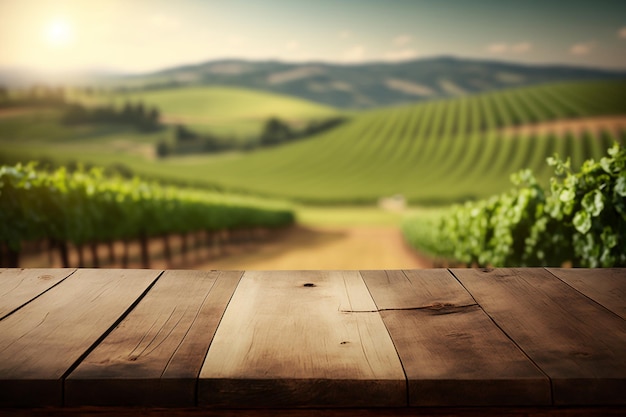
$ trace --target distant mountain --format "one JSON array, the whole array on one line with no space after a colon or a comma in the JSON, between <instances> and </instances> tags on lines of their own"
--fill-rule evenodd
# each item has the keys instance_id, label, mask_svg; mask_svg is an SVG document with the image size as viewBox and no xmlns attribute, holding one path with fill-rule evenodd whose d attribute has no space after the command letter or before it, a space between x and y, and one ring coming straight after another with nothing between
<instances>
[{"instance_id":1,"label":"distant mountain","mask_svg":"<svg viewBox=\"0 0 626 417\"><path fill-rule=\"evenodd\" d=\"M446 97L516 86L525 86L555 81L626 78L626 72L615 72L604 70L563 66L533 66L502 62L473 60L447 57L440 57L397 63L373 63L354 65L342 65L323 63L313 63L297 64L272 61L258 62L239 60L215 61L173 68L142 76L124 78L124 82L145 86L201 84L226 85L258 89L291 95L341 108L363 108L393 105L441 97Z\"/></svg>"},{"instance_id":2,"label":"distant mountain","mask_svg":"<svg viewBox=\"0 0 626 417\"><path fill-rule=\"evenodd\" d=\"M93 81L136 88L157 88L181 85L220 85L250 88L291 95L340 108L359 108L380 107L437 98L557 81L626 78L626 72L567 66L545 66L445 57L438 57L397 63L372 63L349 65L322 63L288 63L273 61L221 60L177 67L144 75L97 77Z\"/></svg>"}]
</instances>

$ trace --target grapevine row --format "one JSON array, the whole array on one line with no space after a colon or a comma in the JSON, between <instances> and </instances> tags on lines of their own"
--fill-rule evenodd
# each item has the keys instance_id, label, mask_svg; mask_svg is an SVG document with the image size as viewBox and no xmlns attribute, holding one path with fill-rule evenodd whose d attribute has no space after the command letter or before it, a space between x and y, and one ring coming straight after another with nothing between
<instances>
[{"instance_id":1,"label":"grapevine row","mask_svg":"<svg viewBox=\"0 0 626 417\"><path fill-rule=\"evenodd\" d=\"M220 175L220 184L237 189L250 189L265 194L315 202L374 202L383 196L400 193L412 202L424 204L446 203L464 198L481 198L508 188L508 175L522 168L532 168L544 179L543 160L556 151L566 157L572 157L572 167L579 167L585 159L603 154L608 148L603 138L610 137L610 142L623 141L626 133L617 131L595 132L569 137L563 134L540 133L532 134L505 132L506 124L522 125L566 118L585 117L603 114L626 114L626 107L620 100L626 92L626 81L609 82L567 83L507 90L448 100L437 100L414 105L367 111L341 126L311 140L237 158L217 160L203 168L211 177ZM600 90L605 97L602 103L595 103L587 98L596 96Z\"/></svg>"},{"instance_id":2,"label":"grapevine row","mask_svg":"<svg viewBox=\"0 0 626 417\"><path fill-rule=\"evenodd\" d=\"M62 168L50 173L37 170L33 165L0 166L0 242L7 248L8 258L3 262L14 267L23 242L50 240L60 247L63 264L67 264L67 242L80 247L88 244L139 239L146 244L148 238L201 231L214 232L226 230L251 229L257 227L272 228L290 224L295 220L292 211L276 206L192 190L181 190L135 180L110 179L104 178L101 171L96 169L71 173ZM143 264L148 263L144 253Z\"/></svg>"},{"instance_id":3,"label":"grapevine row","mask_svg":"<svg viewBox=\"0 0 626 417\"><path fill-rule=\"evenodd\" d=\"M411 219L404 223L404 236L415 247L433 256L469 265L488 266L559 266L568 262L575 266L597 267L626 266L626 201L626 148L616 144L597 162L588 159L577 173L571 169L569 160L564 162L555 156L547 160L554 168L555 176L551 178L549 190L542 187L528 169L512 176L517 188L489 199L453 207L437 218L432 217Z\"/></svg>"}]
</instances>

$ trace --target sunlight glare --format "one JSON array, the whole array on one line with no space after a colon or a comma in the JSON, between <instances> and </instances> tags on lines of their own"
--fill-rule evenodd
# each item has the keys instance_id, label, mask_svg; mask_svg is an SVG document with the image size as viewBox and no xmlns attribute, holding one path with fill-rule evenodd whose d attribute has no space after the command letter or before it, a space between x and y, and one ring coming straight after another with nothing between
<instances>
[{"instance_id":1,"label":"sunlight glare","mask_svg":"<svg viewBox=\"0 0 626 417\"><path fill-rule=\"evenodd\" d=\"M45 30L44 35L46 42L50 45L54 47L63 47L67 46L72 42L73 38L73 34L72 27L67 20L60 18L55 18L54 20L50 21Z\"/></svg>"}]
</instances>

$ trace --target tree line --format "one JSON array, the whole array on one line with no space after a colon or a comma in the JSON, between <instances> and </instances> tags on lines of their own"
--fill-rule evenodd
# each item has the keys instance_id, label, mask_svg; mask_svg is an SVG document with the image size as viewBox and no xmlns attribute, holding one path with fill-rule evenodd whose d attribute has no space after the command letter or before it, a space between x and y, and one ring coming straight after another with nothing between
<instances>
[{"instance_id":1,"label":"tree line","mask_svg":"<svg viewBox=\"0 0 626 417\"><path fill-rule=\"evenodd\" d=\"M135 104L128 102L121 109L117 109L111 105L94 107L89 108L81 104L72 104L68 105L61 119L64 124L73 125L93 123L127 124L135 127L142 131L148 132L159 130L162 126L159 121L160 117L160 111L155 107L147 108L141 101Z\"/></svg>"},{"instance_id":2,"label":"tree line","mask_svg":"<svg viewBox=\"0 0 626 417\"><path fill-rule=\"evenodd\" d=\"M203 152L208 153L214 153L232 150L250 151L258 148L275 146L307 138L311 136L336 127L346 120L342 117L335 117L320 121L313 121L309 123L302 129L294 129L286 122L273 116L266 121L259 136L249 140L241 142L228 138L220 137L210 134L200 134L191 130L183 125L176 125L174 132L174 144L163 140L156 144L156 149L158 157L164 157L175 154L183 154Z\"/></svg>"},{"instance_id":3,"label":"tree line","mask_svg":"<svg viewBox=\"0 0 626 417\"><path fill-rule=\"evenodd\" d=\"M86 106L80 103L67 101L64 87L52 87L44 85L36 85L20 91L10 92L8 88L0 85L0 107L41 106L54 106L62 109L61 122L67 125L96 124L123 124L132 126L143 132L153 132L163 128L160 122L161 111L156 107L149 107L140 101L135 103L127 102L120 109L110 105ZM208 133L198 133L181 124L174 126L173 141L163 139L156 144L156 152L159 157L165 157L169 155L197 153L216 153L233 150L250 151L258 148L275 146L306 138L338 126L345 121L345 117L335 117L323 120L313 120L302 128L296 128L277 117L271 117L265 123L260 134L255 137L240 141L230 137L222 137ZM87 95L94 95L98 90L94 87L81 87L82 92Z\"/></svg>"},{"instance_id":4,"label":"tree line","mask_svg":"<svg viewBox=\"0 0 626 417\"><path fill-rule=\"evenodd\" d=\"M65 90L62 86L54 87L43 85L34 85L28 88L11 93L9 89L5 86L0 85L0 108L43 106L61 106L66 104Z\"/></svg>"},{"instance_id":5,"label":"tree line","mask_svg":"<svg viewBox=\"0 0 626 417\"><path fill-rule=\"evenodd\" d=\"M61 87L52 87L44 85L35 85L23 90L18 90L11 93L7 87L0 85L0 108L21 107L55 107L63 109L61 122L68 125L75 125L93 123L127 124L135 127L142 131L153 131L158 130L162 127L159 122L160 112L158 108L154 107L149 108L141 102L134 103L126 102L121 109L117 109L111 105L88 107L79 103L71 103L67 101L65 88ZM85 92L93 93L93 89L84 88Z\"/></svg>"}]
</instances>

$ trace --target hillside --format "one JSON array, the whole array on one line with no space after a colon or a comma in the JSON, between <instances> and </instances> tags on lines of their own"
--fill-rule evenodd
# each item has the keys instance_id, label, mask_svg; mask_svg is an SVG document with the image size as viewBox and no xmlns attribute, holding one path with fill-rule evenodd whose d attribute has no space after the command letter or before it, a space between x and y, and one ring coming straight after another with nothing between
<instances>
[{"instance_id":1,"label":"hillside","mask_svg":"<svg viewBox=\"0 0 626 417\"><path fill-rule=\"evenodd\" d=\"M544 159L555 152L572 158L575 166L587 158L600 156L614 140L624 141L624 131L585 132L580 129L583 120L600 116L600 120L623 120L619 116L626 117L626 81L562 83L513 89L354 113L348 122L332 130L292 144L247 153L231 152L217 155L203 154L156 159L154 150L156 143L171 133L171 129L143 135L124 126L61 126L56 112L12 114L0 118L0 156L12 161L47 158L62 163L81 161L107 166L123 164L142 176L249 192L314 203L338 204L373 203L382 197L401 194L412 202L422 204L441 204L492 195L510 187L509 174L523 168L531 168L544 180L548 169ZM567 134L569 120L576 120L574 134ZM545 126L560 126L555 135ZM232 105L234 114L246 106ZM184 111L194 111L193 105Z\"/></svg>"},{"instance_id":2,"label":"hillside","mask_svg":"<svg viewBox=\"0 0 626 417\"><path fill-rule=\"evenodd\" d=\"M382 107L517 87L530 86L544 83L580 80L607 80L626 77L626 73L592 68L558 65L529 65L512 62L479 60L443 56L399 62L378 62L358 64L335 64L320 62L294 63L275 61L224 60L179 66L152 73L133 75L109 72L80 72L62 75L55 75L21 69L0 68L0 84L12 87L23 87L43 83L51 85L84 86L93 86L152 90L194 86L227 86L265 91L292 96L338 108L350 109Z\"/></svg>"},{"instance_id":3,"label":"hillside","mask_svg":"<svg viewBox=\"0 0 626 417\"><path fill-rule=\"evenodd\" d=\"M90 104L112 104L120 108L126 102L142 102L149 107L155 106L160 109L163 122L167 124L181 123L195 130L203 132L211 131L218 134L240 136L252 136L258 134L264 122L271 117L278 117L295 125L302 124L310 120L320 120L337 115L338 111L330 107L297 98L279 94L232 87L197 86L197 87L170 88L154 90L123 92L103 91L90 94L74 93L71 99Z\"/></svg>"},{"instance_id":4,"label":"hillside","mask_svg":"<svg viewBox=\"0 0 626 417\"><path fill-rule=\"evenodd\" d=\"M619 138L612 133L573 135L516 135L504 132L506 126L533 124L556 119L570 119L608 114L626 114L626 103L622 99L626 93L626 81L615 82L560 84L512 90L366 112L335 130L306 141L269 150L212 159L210 164L191 165L187 168L209 178L219 178L219 183L225 186L311 202L373 202L382 197L400 193L416 203L433 204L487 196L509 187L509 174L523 168L531 168L541 177L548 170L544 159L556 152L571 159L576 167L586 158L600 156L611 143Z\"/></svg>"},{"instance_id":5,"label":"hillside","mask_svg":"<svg viewBox=\"0 0 626 417\"><path fill-rule=\"evenodd\" d=\"M394 63L373 63L345 65L312 62L300 64L271 61L263 62L236 60L206 62L201 64L178 67L151 74L118 78L113 84L152 88L192 85L224 85L257 89L294 96L339 108L373 108L497 90L505 88L528 86L544 83L574 80L606 79L625 78L626 74L588 68L564 66L532 66L506 62L476 60L448 57L439 57Z\"/></svg>"}]
</instances>

